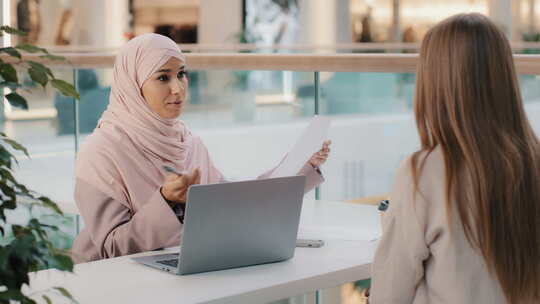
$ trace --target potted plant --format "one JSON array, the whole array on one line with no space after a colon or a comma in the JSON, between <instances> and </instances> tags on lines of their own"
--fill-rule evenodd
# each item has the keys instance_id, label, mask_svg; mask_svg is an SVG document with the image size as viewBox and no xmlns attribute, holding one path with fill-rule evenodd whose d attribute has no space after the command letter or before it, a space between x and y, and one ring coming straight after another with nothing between
<instances>
[{"instance_id":1,"label":"potted plant","mask_svg":"<svg viewBox=\"0 0 540 304\"><path fill-rule=\"evenodd\" d=\"M49 237L51 233L58 230L57 225L45 224L33 216L25 223L11 222L14 209L28 208L31 216L34 208L45 208L53 213L61 216L62 212L56 204L48 198L33 191L17 181L13 174L17 160L12 152L19 151L30 157L26 148L4 134L0 133L0 287L0 304L17 303L36 303L31 297L40 297L48 303L52 303L46 293L57 292L74 301L69 292L61 287L55 287L50 290L41 291L31 295L26 295L22 291L23 286L29 284L29 272L53 267L65 271L72 271L73 263L67 251L57 248ZM64 60L64 58L50 54L47 50L30 44L20 44L13 47L0 48L0 53L7 54L0 58L0 88L10 90L4 96L12 106L28 110L28 104L25 98L18 93L28 87L38 84L44 88L49 84L64 95L79 99L79 94L72 85L60 79L55 78L51 70L41 63L23 58L21 53L31 53L37 56L51 60ZM0 31L0 37L7 34L18 35L25 35L26 33L7 26L1 26ZM20 81L17 70L27 71L31 81Z\"/></svg>"}]
</instances>

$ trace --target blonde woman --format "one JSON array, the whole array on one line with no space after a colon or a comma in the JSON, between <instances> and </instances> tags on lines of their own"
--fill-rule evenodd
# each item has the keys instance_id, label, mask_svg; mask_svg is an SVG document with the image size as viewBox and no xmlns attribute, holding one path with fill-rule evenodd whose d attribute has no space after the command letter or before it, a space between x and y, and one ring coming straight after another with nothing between
<instances>
[{"instance_id":1,"label":"blonde woman","mask_svg":"<svg viewBox=\"0 0 540 304\"><path fill-rule=\"evenodd\" d=\"M524 111L509 43L502 32L487 18L479 14L461 14L443 21L428 32L422 44L418 68L415 108L416 120L422 148L404 162L398 172L390 207L383 220L383 234L372 268L372 285L370 299L371 304L388 303L540 303L540 146Z\"/></svg>"}]
</instances>

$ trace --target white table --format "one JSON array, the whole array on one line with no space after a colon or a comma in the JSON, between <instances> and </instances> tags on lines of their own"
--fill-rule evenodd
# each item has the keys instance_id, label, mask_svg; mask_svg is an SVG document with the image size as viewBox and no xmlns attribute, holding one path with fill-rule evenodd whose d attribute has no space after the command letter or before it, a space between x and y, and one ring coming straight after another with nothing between
<instances>
[{"instance_id":1,"label":"white table","mask_svg":"<svg viewBox=\"0 0 540 304\"><path fill-rule=\"evenodd\" d=\"M73 275L53 270L42 271L31 275L32 291L40 290L53 286L62 286L68 289L80 303L263 303L293 296L370 277L370 266L376 246L374 239L379 236L379 216L376 207L343 203L319 201L306 201L303 206L299 237L324 239L326 243L322 248L297 248L294 257L288 261L262 265L183 276L174 275L150 268L134 262L127 256L76 265ZM60 297L54 297L53 303L67 302ZM146 252L138 255L154 254L157 252Z\"/></svg>"}]
</instances>

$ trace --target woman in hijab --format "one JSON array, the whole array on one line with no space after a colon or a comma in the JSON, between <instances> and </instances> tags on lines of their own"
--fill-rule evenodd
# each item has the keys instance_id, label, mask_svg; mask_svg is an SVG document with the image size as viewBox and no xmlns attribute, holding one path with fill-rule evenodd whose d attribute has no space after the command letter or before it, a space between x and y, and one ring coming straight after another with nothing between
<instances>
[{"instance_id":1,"label":"woman in hijab","mask_svg":"<svg viewBox=\"0 0 540 304\"><path fill-rule=\"evenodd\" d=\"M203 142L196 136L178 119L187 97L188 80L184 57L177 45L170 39L156 34L145 34L132 39L122 49L115 62L112 88L109 105L95 130L87 139L79 152L76 167L75 200L86 225L75 240L72 251L76 262L96 260L178 245L181 241L182 215L187 189L190 185L200 183L205 184L223 181L224 177L214 165ZM326 142L320 150L314 154L298 174L307 176L305 192L312 189L323 181L318 168L328 158L330 142ZM164 165L174 168L179 172L188 172L181 175L167 174L163 169Z\"/></svg>"}]
</instances>

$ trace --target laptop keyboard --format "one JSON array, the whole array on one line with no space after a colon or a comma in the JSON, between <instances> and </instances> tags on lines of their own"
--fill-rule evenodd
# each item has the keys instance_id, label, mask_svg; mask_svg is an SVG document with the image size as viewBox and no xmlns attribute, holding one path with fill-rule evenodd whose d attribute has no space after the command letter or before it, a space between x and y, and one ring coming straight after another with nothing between
<instances>
[{"instance_id":1,"label":"laptop keyboard","mask_svg":"<svg viewBox=\"0 0 540 304\"><path fill-rule=\"evenodd\" d=\"M165 260L155 261L158 263L173 267L177 267L179 259L177 258L175 259Z\"/></svg>"}]
</instances>

